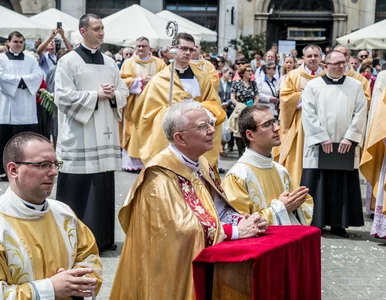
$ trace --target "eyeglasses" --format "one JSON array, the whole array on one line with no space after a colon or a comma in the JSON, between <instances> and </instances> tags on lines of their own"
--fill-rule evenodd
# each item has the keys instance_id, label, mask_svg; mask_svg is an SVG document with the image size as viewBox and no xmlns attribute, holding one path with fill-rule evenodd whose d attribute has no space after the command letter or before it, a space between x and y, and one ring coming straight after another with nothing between
<instances>
[{"instance_id":1,"label":"eyeglasses","mask_svg":"<svg viewBox=\"0 0 386 300\"><path fill-rule=\"evenodd\" d=\"M360 55L361 58L367 58L369 56L367 55Z\"/></svg>"},{"instance_id":2,"label":"eyeglasses","mask_svg":"<svg viewBox=\"0 0 386 300\"><path fill-rule=\"evenodd\" d=\"M273 119L269 120L259 125L257 125L255 131L258 127L267 128L273 128L273 126L274 124L278 126L280 126L280 120L276 119Z\"/></svg>"},{"instance_id":3,"label":"eyeglasses","mask_svg":"<svg viewBox=\"0 0 386 300\"><path fill-rule=\"evenodd\" d=\"M293 57L291 58L295 59L295 56L292 54L286 54L285 57Z\"/></svg>"},{"instance_id":4,"label":"eyeglasses","mask_svg":"<svg viewBox=\"0 0 386 300\"><path fill-rule=\"evenodd\" d=\"M252 69L249 69L245 70L245 72L253 72L253 70Z\"/></svg>"},{"instance_id":5,"label":"eyeglasses","mask_svg":"<svg viewBox=\"0 0 386 300\"><path fill-rule=\"evenodd\" d=\"M211 121L206 122L199 125L195 128L187 129L183 130L179 130L179 132L190 131L200 131L202 133L207 133L210 128L214 128L215 126L215 122L211 120Z\"/></svg>"},{"instance_id":6,"label":"eyeglasses","mask_svg":"<svg viewBox=\"0 0 386 300\"><path fill-rule=\"evenodd\" d=\"M18 164L31 165L40 169L40 170L44 170L46 171L51 170L53 164L57 169L57 170L61 169L63 165L63 161L44 161L42 162L15 162L13 163Z\"/></svg>"},{"instance_id":7,"label":"eyeglasses","mask_svg":"<svg viewBox=\"0 0 386 300\"><path fill-rule=\"evenodd\" d=\"M340 61L342 62L330 63L325 63L331 65L335 68L337 68L341 66L345 67L347 64L347 62L345 61Z\"/></svg>"},{"instance_id":8,"label":"eyeglasses","mask_svg":"<svg viewBox=\"0 0 386 300\"><path fill-rule=\"evenodd\" d=\"M245 62L237 62L234 64L239 65L245 64Z\"/></svg>"},{"instance_id":9,"label":"eyeglasses","mask_svg":"<svg viewBox=\"0 0 386 300\"><path fill-rule=\"evenodd\" d=\"M188 47L184 46L178 46L177 48L184 52L188 52L188 50L191 54L192 53L196 51L195 48Z\"/></svg>"},{"instance_id":10,"label":"eyeglasses","mask_svg":"<svg viewBox=\"0 0 386 300\"><path fill-rule=\"evenodd\" d=\"M149 45L136 45L136 48L145 48L149 47Z\"/></svg>"}]
</instances>

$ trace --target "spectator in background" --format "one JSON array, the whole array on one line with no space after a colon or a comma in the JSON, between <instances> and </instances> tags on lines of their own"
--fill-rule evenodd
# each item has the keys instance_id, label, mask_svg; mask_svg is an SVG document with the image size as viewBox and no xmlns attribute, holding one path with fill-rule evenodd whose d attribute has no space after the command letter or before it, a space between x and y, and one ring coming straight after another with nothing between
<instances>
[{"instance_id":1,"label":"spectator in background","mask_svg":"<svg viewBox=\"0 0 386 300\"><path fill-rule=\"evenodd\" d=\"M264 81L259 81L257 86L259 93L259 103L263 104L267 104L269 107L271 112L276 119L278 119L279 97L279 91L280 85L278 80L274 77L275 73L275 68L276 64L273 62L268 62L261 67L265 75Z\"/></svg>"},{"instance_id":2,"label":"spectator in background","mask_svg":"<svg viewBox=\"0 0 386 300\"><path fill-rule=\"evenodd\" d=\"M57 138L58 134L58 128L57 113L48 116L47 121L47 135L52 136L53 146L56 151ZM53 94L55 90L55 77L57 65L55 65L48 71L46 79L46 89L48 92ZM59 61L62 56L66 55L69 51L64 49L60 49L57 54L57 61Z\"/></svg>"},{"instance_id":3,"label":"spectator in background","mask_svg":"<svg viewBox=\"0 0 386 300\"><path fill-rule=\"evenodd\" d=\"M273 43L271 49L273 51L276 53L278 53L278 47L277 43Z\"/></svg>"},{"instance_id":4,"label":"spectator in background","mask_svg":"<svg viewBox=\"0 0 386 300\"><path fill-rule=\"evenodd\" d=\"M257 69L258 68L262 65L261 64L263 56L262 52L259 50L255 52L253 56L255 58L250 62L253 72L255 73Z\"/></svg>"},{"instance_id":5,"label":"spectator in background","mask_svg":"<svg viewBox=\"0 0 386 300\"><path fill-rule=\"evenodd\" d=\"M115 62L115 57L113 55L110 51L105 51L104 54L109 57L113 59Z\"/></svg>"},{"instance_id":6,"label":"spectator in background","mask_svg":"<svg viewBox=\"0 0 386 300\"><path fill-rule=\"evenodd\" d=\"M298 59L298 51L295 49L291 50L290 53L296 58L294 59Z\"/></svg>"},{"instance_id":7,"label":"spectator in background","mask_svg":"<svg viewBox=\"0 0 386 300\"><path fill-rule=\"evenodd\" d=\"M220 80L220 84L218 92L220 98L222 103L222 108L226 111L227 117L228 119L232 113L234 109L234 106L231 100L231 93L233 70L229 67L224 67L223 70L222 76ZM228 142L228 149L232 151L234 146L234 141L233 134L230 135L230 140L228 141L222 139L220 155L224 157L228 156L227 155L224 150L226 142Z\"/></svg>"},{"instance_id":8,"label":"spectator in background","mask_svg":"<svg viewBox=\"0 0 386 300\"><path fill-rule=\"evenodd\" d=\"M6 53L8 50L8 46L4 44L0 44L0 53Z\"/></svg>"},{"instance_id":9,"label":"spectator in background","mask_svg":"<svg viewBox=\"0 0 386 300\"><path fill-rule=\"evenodd\" d=\"M363 49L358 52L357 57L359 61L359 65L357 70L355 71L360 72L360 68L363 60L369 57L369 52L367 50Z\"/></svg>"},{"instance_id":10,"label":"spectator in background","mask_svg":"<svg viewBox=\"0 0 386 300\"><path fill-rule=\"evenodd\" d=\"M38 38L34 40L34 49L32 50L37 51L38 48L42 42L41 38Z\"/></svg>"},{"instance_id":11,"label":"spectator in background","mask_svg":"<svg viewBox=\"0 0 386 300\"><path fill-rule=\"evenodd\" d=\"M218 50L217 47L213 47L212 46L211 51L209 54L211 58L218 58L216 57L220 54L218 54Z\"/></svg>"},{"instance_id":12,"label":"spectator in background","mask_svg":"<svg viewBox=\"0 0 386 300\"><path fill-rule=\"evenodd\" d=\"M221 78L223 71L223 69L225 65L225 60L222 56L218 56L216 59L217 64L217 68L216 69L220 78Z\"/></svg>"},{"instance_id":13,"label":"spectator in background","mask_svg":"<svg viewBox=\"0 0 386 300\"><path fill-rule=\"evenodd\" d=\"M223 57L225 61L225 65L229 67L231 67L232 63L232 61L231 57L228 52L229 52L229 51L228 47L224 47L223 50L222 57Z\"/></svg>"},{"instance_id":14,"label":"spectator in background","mask_svg":"<svg viewBox=\"0 0 386 300\"><path fill-rule=\"evenodd\" d=\"M298 68L298 66L296 62L296 57L292 54L289 54L285 55L284 63L281 69L282 77L281 75L280 82L280 88L284 82L285 78L286 78L288 73L294 69Z\"/></svg>"},{"instance_id":15,"label":"spectator in background","mask_svg":"<svg viewBox=\"0 0 386 300\"><path fill-rule=\"evenodd\" d=\"M303 59L298 59L296 62L297 66L299 67L303 65L304 61Z\"/></svg>"},{"instance_id":16,"label":"spectator in background","mask_svg":"<svg viewBox=\"0 0 386 300\"><path fill-rule=\"evenodd\" d=\"M122 66L126 58L127 59L128 59L132 57L134 53L134 49L131 47L127 47L122 50L122 59L120 64L118 66L120 70Z\"/></svg>"},{"instance_id":17,"label":"spectator in background","mask_svg":"<svg viewBox=\"0 0 386 300\"><path fill-rule=\"evenodd\" d=\"M57 34L59 34L63 40L65 44L67 50L71 51L72 49L71 43L69 41L65 36L64 30L61 28L56 28L51 31L50 36L39 45L37 49L37 53L40 57L39 64L44 73L45 78L50 69L57 64L56 47L55 41L54 39Z\"/></svg>"},{"instance_id":18,"label":"spectator in background","mask_svg":"<svg viewBox=\"0 0 386 300\"><path fill-rule=\"evenodd\" d=\"M364 60L360 68L360 74L366 78L369 81L371 94L372 94L375 82L377 77L372 74L373 70L373 68L371 64L371 62L369 59L368 61Z\"/></svg>"},{"instance_id":19,"label":"spectator in background","mask_svg":"<svg viewBox=\"0 0 386 300\"><path fill-rule=\"evenodd\" d=\"M351 57L349 62L353 68L354 70L358 70L359 66L359 59L356 57Z\"/></svg>"},{"instance_id":20,"label":"spectator in background","mask_svg":"<svg viewBox=\"0 0 386 300\"><path fill-rule=\"evenodd\" d=\"M233 69L235 73L235 75L234 75L232 80L234 81L236 80L240 80L241 78L239 74L239 69L240 71L241 66L246 64L246 62L244 58L240 59L237 59L234 65L233 64Z\"/></svg>"},{"instance_id":21,"label":"spectator in background","mask_svg":"<svg viewBox=\"0 0 386 300\"><path fill-rule=\"evenodd\" d=\"M259 93L256 82L250 78L253 76L253 70L249 64L245 64L240 67L238 72L241 78L237 80L233 81L231 92L231 100L236 109L238 105L238 107L241 109L246 106L257 104L259 100ZM236 144L237 145L239 157L241 157L245 150L245 145L240 136L241 135L235 136Z\"/></svg>"},{"instance_id":22,"label":"spectator in background","mask_svg":"<svg viewBox=\"0 0 386 300\"><path fill-rule=\"evenodd\" d=\"M280 71L281 66L277 64L277 60L276 53L274 50L269 50L265 53L264 58L265 63L270 62L274 62L276 66L275 67L275 76L276 80L279 80L281 76ZM264 80L265 76L260 66L256 71L255 74L256 81L260 80Z\"/></svg>"}]
</instances>

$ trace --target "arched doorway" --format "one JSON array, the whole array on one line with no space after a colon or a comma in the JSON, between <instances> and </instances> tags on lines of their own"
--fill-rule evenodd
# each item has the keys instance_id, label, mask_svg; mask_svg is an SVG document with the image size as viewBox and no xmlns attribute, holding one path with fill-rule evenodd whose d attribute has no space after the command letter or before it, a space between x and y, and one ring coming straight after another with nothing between
<instances>
[{"instance_id":1,"label":"arched doorway","mask_svg":"<svg viewBox=\"0 0 386 300\"><path fill-rule=\"evenodd\" d=\"M257 21L260 15L263 22L257 25L261 32L268 31L268 48L274 42L281 40L295 40L298 52L306 45L310 43L318 44L323 49L328 45L335 44L335 40L338 34L343 31L346 24L347 14L345 14L346 7L344 4L345 0L316 0L312 1L306 0L264 0L258 2L257 13Z\"/></svg>"}]
</instances>

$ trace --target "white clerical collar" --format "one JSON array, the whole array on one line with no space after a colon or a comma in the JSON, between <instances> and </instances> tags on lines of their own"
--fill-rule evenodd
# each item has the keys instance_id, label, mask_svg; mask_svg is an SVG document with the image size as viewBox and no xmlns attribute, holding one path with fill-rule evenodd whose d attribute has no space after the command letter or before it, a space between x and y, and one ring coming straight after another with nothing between
<instances>
[{"instance_id":1,"label":"white clerical collar","mask_svg":"<svg viewBox=\"0 0 386 300\"><path fill-rule=\"evenodd\" d=\"M326 73L326 76L334 82L338 82L343 76L342 76L338 78L334 78L328 75L330 74Z\"/></svg>"},{"instance_id":2,"label":"white clerical collar","mask_svg":"<svg viewBox=\"0 0 386 300\"><path fill-rule=\"evenodd\" d=\"M315 72L315 76L318 76L321 72L322 74L323 69L319 66L317 70L315 71L313 72ZM309 69L305 64L304 67L308 75L312 75L311 74L313 70Z\"/></svg>"},{"instance_id":3,"label":"white clerical collar","mask_svg":"<svg viewBox=\"0 0 386 300\"><path fill-rule=\"evenodd\" d=\"M176 65L175 68L180 74L182 74L189 68L189 64L188 63L187 67L182 69L183 68L178 68Z\"/></svg>"},{"instance_id":4,"label":"white clerical collar","mask_svg":"<svg viewBox=\"0 0 386 300\"><path fill-rule=\"evenodd\" d=\"M138 56L138 58L142 61L146 61L150 58L150 54L149 53L146 57L142 58Z\"/></svg>"},{"instance_id":5,"label":"white clerical collar","mask_svg":"<svg viewBox=\"0 0 386 300\"><path fill-rule=\"evenodd\" d=\"M256 167L265 169L269 169L273 167L273 161L272 157L267 157L260 154L256 152L250 148L246 148L246 149L243 155L238 161L238 162L242 162Z\"/></svg>"},{"instance_id":6,"label":"white clerical collar","mask_svg":"<svg viewBox=\"0 0 386 300\"><path fill-rule=\"evenodd\" d=\"M6 191L5 196L6 194L6 199L9 199L9 205L13 207L17 212L25 218L30 219L34 219L39 218L43 216L47 213L49 206L47 201L42 205L35 205L28 202L22 199L12 191L13 190L9 187ZM35 208L33 209L29 208L31 207ZM28 205L29 207L25 206ZM43 210L40 209L44 208Z\"/></svg>"},{"instance_id":7,"label":"white clerical collar","mask_svg":"<svg viewBox=\"0 0 386 300\"><path fill-rule=\"evenodd\" d=\"M169 144L168 149L174 154L175 154L178 159L188 167L194 171L199 171L200 165L199 161L196 162L187 157L187 156L177 149L173 144Z\"/></svg>"},{"instance_id":8,"label":"white clerical collar","mask_svg":"<svg viewBox=\"0 0 386 300\"><path fill-rule=\"evenodd\" d=\"M17 56L21 53L19 52L20 53L13 52L11 48L9 48L9 52L10 52L15 56Z\"/></svg>"},{"instance_id":9,"label":"white clerical collar","mask_svg":"<svg viewBox=\"0 0 386 300\"><path fill-rule=\"evenodd\" d=\"M87 49L93 54L94 54L98 51L99 47L95 48L92 48L88 47L83 43L81 43L82 46Z\"/></svg>"}]
</instances>

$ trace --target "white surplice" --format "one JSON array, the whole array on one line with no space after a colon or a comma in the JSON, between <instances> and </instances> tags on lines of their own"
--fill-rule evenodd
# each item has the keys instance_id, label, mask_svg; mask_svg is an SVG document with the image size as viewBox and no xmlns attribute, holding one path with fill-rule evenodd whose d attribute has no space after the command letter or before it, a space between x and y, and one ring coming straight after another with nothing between
<instances>
[{"instance_id":1,"label":"white surplice","mask_svg":"<svg viewBox=\"0 0 386 300\"><path fill-rule=\"evenodd\" d=\"M362 146L364 135L366 119L367 101L363 91L362 85L358 80L345 76L342 84L335 84L327 83L322 76L311 81L307 84L302 95L302 120L305 137L304 141L303 164L304 169L318 169L319 144L330 139L334 143L339 143L344 138L359 144L355 153L354 169L358 169L360 156L359 149Z\"/></svg>"},{"instance_id":2,"label":"white surplice","mask_svg":"<svg viewBox=\"0 0 386 300\"><path fill-rule=\"evenodd\" d=\"M2 94L0 104L0 124L23 125L34 124L38 124L36 108L36 94L38 91L42 82L43 77L43 73L39 66L37 61L32 55L19 53L19 55L24 55L24 60L10 60L6 54L2 53L0 56L0 89ZM28 88L24 89L18 88L18 87L22 78Z\"/></svg>"},{"instance_id":3,"label":"white surplice","mask_svg":"<svg viewBox=\"0 0 386 300\"><path fill-rule=\"evenodd\" d=\"M55 82L56 87L55 94L55 102L58 107L58 125L59 126L57 152L58 159L64 161L62 173L89 174L121 169L121 155L119 137L118 121L122 119L122 111L125 105L129 92L125 82L121 79L117 65L111 58L103 54L104 64L96 64L86 63L76 51L72 51L59 60L56 73ZM108 99L97 100L97 91L104 83L110 83L116 86L115 95L117 107L112 108ZM96 109L97 101L99 107Z\"/></svg>"}]
</instances>

